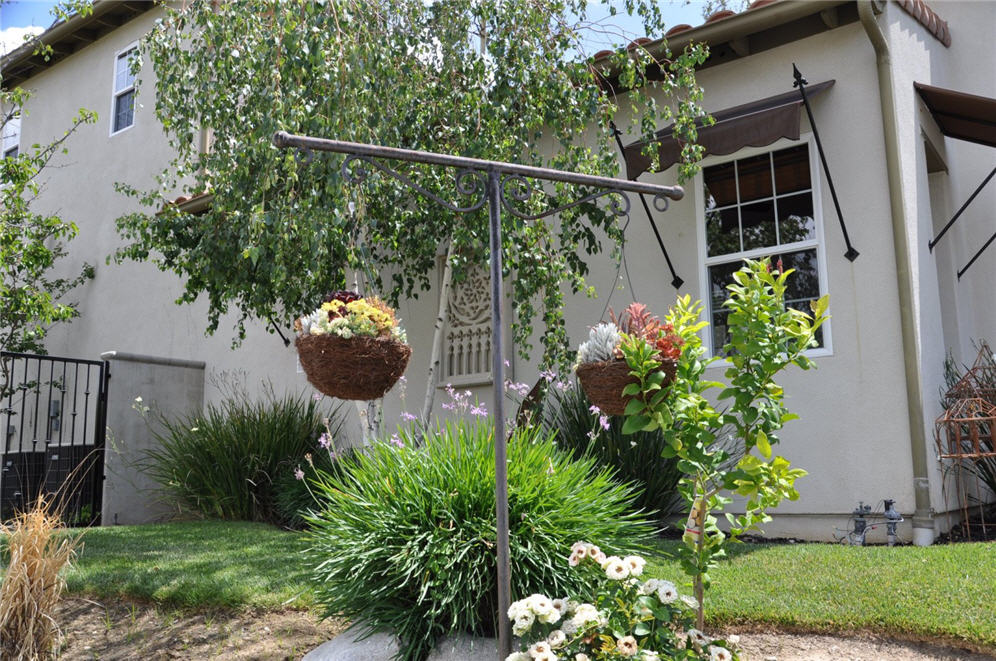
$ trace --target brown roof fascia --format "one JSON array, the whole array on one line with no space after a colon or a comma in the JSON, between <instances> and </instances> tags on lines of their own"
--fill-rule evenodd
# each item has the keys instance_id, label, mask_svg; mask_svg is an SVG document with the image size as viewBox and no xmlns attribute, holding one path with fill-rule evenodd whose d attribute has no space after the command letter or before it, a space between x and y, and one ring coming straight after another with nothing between
<instances>
[{"instance_id":1,"label":"brown roof fascia","mask_svg":"<svg viewBox=\"0 0 996 661\"><path fill-rule=\"evenodd\" d=\"M143 13L154 8L157 3L146 0L94 0L92 13L88 16L74 15L67 20L56 22L35 39L0 58L0 71L3 87L7 88L21 84L32 76L85 47ZM47 61L40 55L34 55L38 41L50 45L54 51Z\"/></svg>"}]
</instances>

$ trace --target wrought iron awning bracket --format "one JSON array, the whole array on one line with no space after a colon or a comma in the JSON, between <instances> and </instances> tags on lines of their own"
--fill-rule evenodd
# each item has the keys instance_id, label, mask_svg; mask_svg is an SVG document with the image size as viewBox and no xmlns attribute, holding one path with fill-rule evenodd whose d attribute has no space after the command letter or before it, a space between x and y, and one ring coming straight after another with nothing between
<instances>
[{"instance_id":1,"label":"wrought iron awning bracket","mask_svg":"<svg viewBox=\"0 0 996 661\"><path fill-rule=\"evenodd\" d=\"M974 200L982 190L996 174L996 166L984 179L958 210L933 239L928 242L928 248L930 253L961 215Z\"/></svg>"},{"instance_id":2,"label":"wrought iron awning bracket","mask_svg":"<svg viewBox=\"0 0 996 661\"><path fill-rule=\"evenodd\" d=\"M672 277L671 284L678 291L685 281L677 274L671 260L644 194L640 193L639 196L649 222L666 262ZM625 150L621 138L622 133L616 126L614 122L610 122L610 128L622 155L625 156ZM662 211L666 210L666 205L664 209L658 209Z\"/></svg>"},{"instance_id":3,"label":"wrought iron awning bracket","mask_svg":"<svg viewBox=\"0 0 996 661\"><path fill-rule=\"evenodd\" d=\"M794 81L793 86L799 88L802 101L806 111L816 144L822 167L826 177L847 250L844 255L851 262L855 261L860 253L852 246L842 213L841 208L832 178L814 117L805 90L806 80L793 62L793 73Z\"/></svg>"},{"instance_id":4,"label":"wrought iron awning bracket","mask_svg":"<svg viewBox=\"0 0 996 661\"><path fill-rule=\"evenodd\" d=\"M534 220L555 214L604 197L610 197L609 211L616 216L628 216L630 205L628 193L653 196L655 208L662 212L667 209L669 199L680 200L685 193L680 186L665 186L510 163L294 135L282 131L274 134L273 143L277 148L296 148L298 161L308 163L313 159L315 150L347 154L341 171L345 181L361 182L369 176L374 168L453 212L470 213L487 207L489 215L492 337L492 373L494 393L497 543L497 612L506 613L510 604L510 580L507 470L507 454L504 412L504 364L502 312L502 267L501 210L505 209L519 219ZM436 165L456 169L456 192L470 198L470 203L462 206L443 199L385 163L381 159ZM527 202L539 192L550 199L541 187L530 184L528 179L566 183L599 189L569 203L531 213L520 211L514 204ZM498 657L503 660L511 652L512 640L510 621L500 616L498 624Z\"/></svg>"}]
</instances>

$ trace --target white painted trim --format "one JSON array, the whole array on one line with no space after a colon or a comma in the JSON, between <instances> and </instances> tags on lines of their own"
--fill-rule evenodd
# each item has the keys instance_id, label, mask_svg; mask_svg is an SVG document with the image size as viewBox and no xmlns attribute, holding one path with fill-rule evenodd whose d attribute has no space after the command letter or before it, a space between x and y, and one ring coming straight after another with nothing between
<instances>
[{"instance_id":1,"label":"white painted trim","mask_svg":"<svg viewBox=\"0 0 996 661\"><path fill-rule=\"evenodd\" d=\"M727 256L707 257L707 247L702 168L709 167L806 143L808 148L815 229L816 238L789 244L740 252L742 257L749 258L770 254L774 250L781 252L791 252L815 247L817 254L820 296L830 293L826 259L822 196L822 177L812 133L801 133L799 140L781 139L765 147L748 147L729 155L707 157L701 162L701 166L694 179L696 236L698 245L698 261L700 280L700 299L710 325L700 331L700 336L709 356L714 355L711 327L712 318L711 305L711 289L708 274L710 265L730 262ZM831 324L829 318L823 325L823 346L806 352L809 358L833 356ZM710 367L724 367L730 365L729 361L717 360ZM739 207L739 188L736 200Z\"/></svg>"},{"instance_id":2,"label":"white painted trim","mask_svg":"<svg viewBox=\"0 0 996 661\"><path fill-rule=\"evenodd\" d=\"M109 137L119 135L134 127L137 121L137 112L138 106L136 102L133 110L132 123L126 127L115 131L114 128L116 104L117 98L131 89L135 92L133 99L137 99L137 87L134 81L130 86L117 91L116 86L117 64L121 55L137 48L139 42L135 40L123 48L115 52L112 62L111 87L111 94L109 118Z\"/></svg>"}]
</instances>

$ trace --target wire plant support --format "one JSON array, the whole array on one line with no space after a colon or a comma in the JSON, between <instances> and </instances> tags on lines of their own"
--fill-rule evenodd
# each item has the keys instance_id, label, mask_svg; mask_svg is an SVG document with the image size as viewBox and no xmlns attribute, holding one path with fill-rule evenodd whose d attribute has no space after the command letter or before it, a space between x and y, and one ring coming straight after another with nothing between
<instances>
[{"instance_id":1,"label":"wire plant support","mask_svg":"<svg viewBox=\"0 0 996 661\"><path fill-rule=\"evenodd\" d=\"M347 155L342 165L342 173L347 182L360 183L376 171L392 178L419 194L432 200L454 213L472 213L487 205L489 214L492 339L492 371L494 387L497 541L498 659L503 659L512 651L511 622L504 616L510 604L510 577L506 431L503 400L504 364L502 310L502 290L501 219L503 210L521 220L530 221L556 214L584 203L606 198L610 212L617 216L628 217L631 206L628 193L651 196L655 210L666 211L669 200L680 200L685 194L680 186L665 186L510 163L289 134L282 131L274 134L273 143L278 148L296 148L302 162L310 162L314 151L333 152ZM426 164L455 169L456 191L468 199L458 204L438 197L401 172L387 164L385 160ZM546 199L541 187L529 180L566 183L593 189L570 203L533 212L522 209L527 203Z\"/></svg>"}]
</instances>

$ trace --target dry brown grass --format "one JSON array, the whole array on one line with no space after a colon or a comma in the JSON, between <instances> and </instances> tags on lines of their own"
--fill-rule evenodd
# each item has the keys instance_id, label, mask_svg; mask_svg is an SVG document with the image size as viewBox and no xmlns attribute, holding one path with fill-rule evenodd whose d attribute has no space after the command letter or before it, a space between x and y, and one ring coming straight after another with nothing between
<instances>
[{"instance_id":1,"label":"dry brown grass","mask_svg":"<svg viewBox=\"0 0 996 661\"><path fill-rule=\"evenodd\" d=\"M53 617L64 587L61 571L74 558L81 538L60 534L61 518L51 499L41 496L29 511L20 513L9 523L0 525L0 533L5 539L8 564L0 586L0 658L7 660L26 661L53 658L60 631Z\"/></svg>"}]
</instances>

